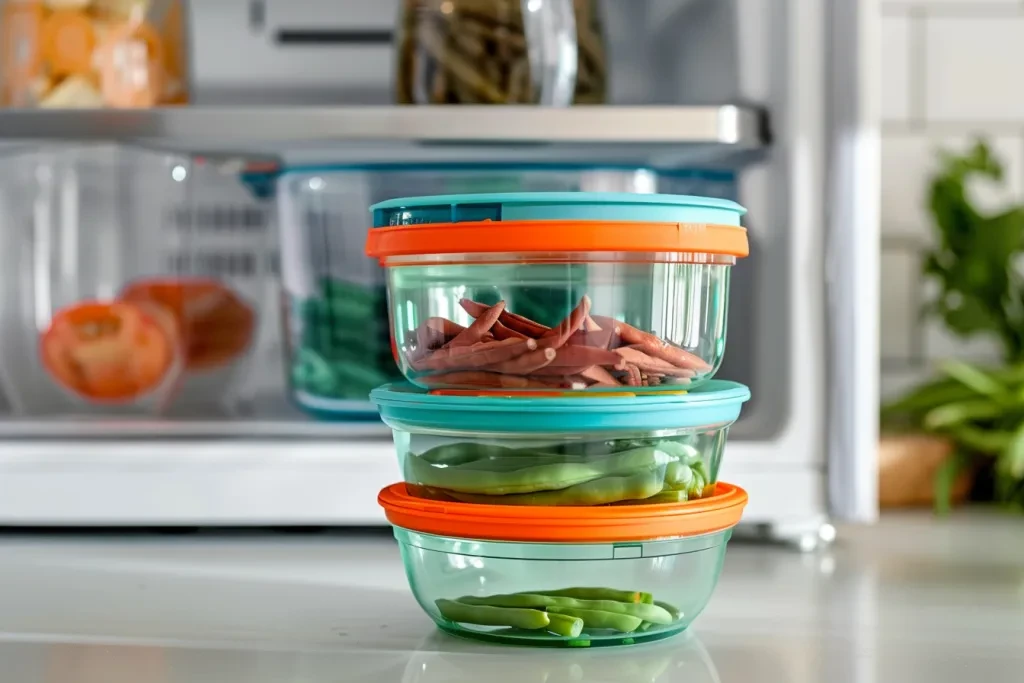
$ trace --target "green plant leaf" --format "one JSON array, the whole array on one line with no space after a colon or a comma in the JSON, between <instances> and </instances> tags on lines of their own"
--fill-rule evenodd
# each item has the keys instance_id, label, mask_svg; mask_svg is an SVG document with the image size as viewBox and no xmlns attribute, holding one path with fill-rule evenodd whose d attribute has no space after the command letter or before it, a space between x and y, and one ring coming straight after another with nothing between
<instances>
[{"instance_id":1,"label":"green plant leaf","mask_svg":"<svg viewBox=\"0 0 1024 683\"><path fill-rule=\"evenodd\" d=\"M882 412L883 418L924 413L934 408L953 402L962 401L978 397L977 392L957 381L949 378L940 379L923 384L905 394L898 399L882 406Z\"/></svg>"},{"instance_id":2,"label":"green plant leaf","mask_svg":"<svg viewBox=\"0 0 1024 683\"><path fill-rule=\"evenodd\" d=\"M949 433L956 442L969 450L988 455L997 455L1008 447L1013 438L1014 433L1010 431L984 429L969 425L961 424L951 428Z\"/></svg>"},{"instance_id":3,"label":"green plant leaf","mask_svg":"<svg viewBox=\"0 0 1024 683\"><path fill-rule=\"evenodd\" d=\"M967 363L956 360L949 360L940 364L940 370L948 376L960 382L980 394L987 396L999 396L1006 393L1006 387L985 372Z\"/></svg>"},{"instance_id":4,"label":"green plant leaf","mask_svg":"<svg viewBox=\"0 0 1024 683\"><path fill-rule=\"evenodd\" d=\"M952 506L952 496L953 488L957 479L970 465L970 458L958 452L953 452L940 466L936 471L934 476L935 512L940 515L948 514Z\"/></svg>"},{"instance_id":5,"label":"green plant leaf","mask_svg":"<svg viewBox=\"0 0 1024 683\"><path fill-rule=\"evenodd\" d=\"M1005 451L999 459L999 465L998 469L1014 479L1019 480L1024 479L1024 423L1023 421L1014 433L1013 437Z\"/></svg>"},{"instance_id":6,"label":"green plant leaf","mask_svg":"<svg viewBox=\"0 0 1024 683\"><path fill-rule=\"evenodd\" d=\"M983 419L991 419L998 418L1006 412L1006 408L999 403L989 399L978 399L946 404L932 409L924 416L923 423L924 428L930 430L940 430L969 421Z\"/></svg>"}]
</instances>

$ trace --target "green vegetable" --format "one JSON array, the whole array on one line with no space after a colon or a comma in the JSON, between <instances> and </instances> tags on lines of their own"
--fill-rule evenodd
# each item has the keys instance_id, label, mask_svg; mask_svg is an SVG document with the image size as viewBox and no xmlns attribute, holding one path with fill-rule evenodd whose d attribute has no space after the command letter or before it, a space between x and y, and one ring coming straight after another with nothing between
<instances>
[{"instance_id":1,"label":"green vegetable","mask_svg":"<svg viewBox=\"0 0 1024 683\"><path fill-rule=\"evenodd\" d=\"M495 626L506 626L532 630L546 628L550 625L549 615L542 611L530 609L515 609L467 605L454 600L439 599L434 602L445 619L456 622Z\"/></svg>"},{"instance_id":2,"label":"green vegetable","mask_svg":"<svg viewBox=\"0 0 1024 683\"><path fill-rule=\"evenodd\" d=\"M639 500L648 498L660 492L663 486L663 479L657 471L649 470L626 476L609 476L566 487L561 489L522 494L504 495L483 495L449 491L449 495L459 501L480 504L506 505L563 506L585 506L606 504L626 500Z\"/></svg>"},{"instance_id":3,"label":"green vegetable","mask_svg":"<svg viewBox=\"0 0 1024 683\"><path fill-rule=\"evenodd\" d=\"M638 617L625 614L564 607L550 607L549 612L556 614L561 614L582 619L586 628L609 629L626 633L634 632L639 627L643 620Z\"/></svg>"},{"instance_id":4,"label":"green vegetable","mask_svg":"<svg viewBox=\"0 0 1024 683\"><path fill-rule=\"evenodd\" d=\"M566 597L584 600L607 600L628 603L642 603L651 604L653 600L652 594L638 591L627 591L616 589L600 587L573 587L562 589L543 591L529 591L530 594L561 597Z\"/></svg>"},{"instance_id":5,"label":"green vegetable","mask_svg":"<svg viewBox=\"0 0 1024 683\"><path fill-rule=\"evenodd\" d=\"M632 438L591 442L568 442L519 448L478 442L449 443L432 448L420 454L407 453L404 460L406 481L434 490L452 499L484 504L555 505L596 505L648 499L663 492L684 492L685 496L676 494L662 497L659 502L678 501L702 497L710 480L700 450L676 437L669 439L640 439Z\"/></svg>"},{"instance_id":6,"label":"green vegetable","mask_svg":"<svg viewBox=\"0 0 1024 683\"><path fill-rule=\"evenodd\" d=\"M629 505L658 504L677 503L689 501L689 496L686 490L681 490L665 490L653 496L640 500L618 501L615 505Z\"/></svg>"},{"instance_id":7,"label":"green vegetable","mask_svg":"<svg viewBox=\"0 0 1024 683\"><path fill-rule=\"evenodd\" d=\"M371 389L401 376L392 358L386 296L383 285L368 287L329 278L319 280L319 295L304 299L292 299L288 305L288 342L291 356L290 381L295 390L327 398L366 400Z\"/></svg>"},{"instance_id":8,"label":"green vegetable","mask_svg":"<svg viewBox=\"0 0 1024 683\"><path fill-rule=\"evenodd\" d=\"M576 638L580 635L584 626L583 620L579 618L555 613L548 613L549 623L546 629L550 631L564 637Z\"/></svg>"},{"instance_id":9,"label":"green vegetable","mask_svg":"<svg viewBox=\"0 0 1024 683\"><path fill-rule=\"evenodd\" d=\"M575 463L563 463L545 464L508 471L493 471L477 469L468 469L463 466L434 467L415 456L408 456L407 461L416 483L442 488L455 492L500 496L571 488L602 477L608 477L610 488L616 485L610 480L629 478L613 476L638 472L648 475L652 469L667 465L670 457L653 447L644 447L602 458ZM659 480L658 490L648 494L660 492L662 475L652 477ZM624 488L634 483L618 482ZM586 498L588 494L583 492L579 497ZM611 502L622 497L602 501Z\"/></svg>"},{"instance_id":10,"label":"green vegetable","mask_svg":"<svg viewBox=\"0 0 1024 683\"><path fill-rule=\"evenodd\" d=\"M666 625L672 623L673 619L669 612L658 606L652 604L606 600L581 599L566 597L524 593L504 595L496 595L478 598L470 596L459 598L459 602L472 605L518 608L544 608L549 611L555 607L560 607L626 614L638 617L643 620Z\"/></svg>"},{"instance_id":11,"label":"green vegetable","mask_svg":"<svg viewBox=\"0 0 1024 683\"><path fill-rule=\"evenodd\" d=\"M659 607L668 612L673 622L679 620L682 615L680 610L668 603L661 601L654 601L654 604Z\"/></svg>"}]
</instances>

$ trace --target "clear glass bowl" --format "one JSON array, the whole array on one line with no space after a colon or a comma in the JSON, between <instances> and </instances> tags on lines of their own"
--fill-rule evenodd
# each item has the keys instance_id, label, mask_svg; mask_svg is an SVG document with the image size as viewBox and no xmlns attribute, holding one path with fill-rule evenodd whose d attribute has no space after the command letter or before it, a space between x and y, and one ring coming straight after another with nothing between
<instances>
[{"instance_id":1,"label":"clear glass bowl","mask_svg":"<svg viewBox=\"0 0 1024 683\"><path fill-rule=\"evenodd\" d=\"M386 267L393 341L399 366L408 381L427 388L535 391L581 389L646 391L695 386L715 375L725 352L730 268L747 250L746 232L737 225L743 208L729 201L676 196L574 193L520 193L393 200L373 206L375 227L368 238L368 251Z\"/></svg>"},{"instance_id":2,"label":"clear glass bowl","mask_svg":"<svg viewBox=\"0 0 1024 683\"><path fill-rule=\"evenodd\" d=\"M429 499L493 505L566 506L680 502L713 494L730 425L736 420L749 392L743 385L716 380L693 392L679 395L514 398L432 395L406 387L383 387L371 393L386 424L391 427L403 477L411 495Z\"/></svg>"},{"instance_id":3,"label":"clear glass bowl","mask_svg":"<svg viewBox=\"0 0 1024 683\"><path fill-rule=\"evenodd\" d=\"M515 528L516 536L528 536L534 528L541 539L553 529L570 534L575 530L585 542L560 542L521 540L493 540L460 533L432 533L441 528L487 529L489 520L498 528L503 522L483 515L467 520L477 510L495 508L454 503L410 510L398 484L381 492L380 501L393 525L410 586L418 603L444 632L485 641L536 646L585 647L632 644L666 638L685 630L707 606L720 575L728 541L746 501L745 492L722 484L715 498L678 505L647 506L631 520L606 509L608 520L585 518L593 513L560 508L566 514L556 517L538 509L530 520L503 520ZM648 518L667 517L678 514L678 535L665 534L665 520L657 530L644 527ZM602 540L616 524L623 540ZM633 528L641 536L636 540L626 539ZM642 536L657 533L662 537L650 541ZM597 530L584 528L589 521ZM413 530L415 524L429 530Z\"/></svg>"}]
</instances>

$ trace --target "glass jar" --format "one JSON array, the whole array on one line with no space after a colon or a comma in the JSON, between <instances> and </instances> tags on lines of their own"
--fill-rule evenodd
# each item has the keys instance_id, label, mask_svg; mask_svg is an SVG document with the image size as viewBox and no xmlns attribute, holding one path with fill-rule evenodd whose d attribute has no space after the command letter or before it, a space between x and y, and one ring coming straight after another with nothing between
<instances>
[{"instance_id":1,"label":"glass jar","mask_svg":"<svg viewBox=\"0 0 1024 683\"><path fill-rule=\"evenodd\" d=\"M606 98L605 48L601 19L596 0L405 0L399 29L396 86L397 101L402 104L533 104L563 106L575 103L602 104Z\"/></svg>"},{"instance_id":2,"label":"glass jar","mask_svg":"<svg viewBox=\"0 0 1024 683\"><path fill-rule=\"evenodd\" d=\"M45 3L40 0L9 0L1 6L0 24L0 105L11 107L72 108L137 108L187 103L185 12L183 0L83 0Z\"/></svg>"}]
</instances>

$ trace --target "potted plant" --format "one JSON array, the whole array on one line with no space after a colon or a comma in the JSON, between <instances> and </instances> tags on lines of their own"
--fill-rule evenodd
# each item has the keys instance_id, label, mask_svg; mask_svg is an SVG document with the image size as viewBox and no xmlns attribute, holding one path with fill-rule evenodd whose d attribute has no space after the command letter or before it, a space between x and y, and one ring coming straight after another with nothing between
<instances>
[{"instance_id":1,"label":"potted plant","mask_svg":"<svg viewBox=\"0 0 1024 683\"><path fill-rule=\"evenodd\" d=\"M939 318L954 334L964 337L986 334L999 339L1004 363L997 367L981 367L952 359L939 365L939 376L882 408L882 427L889 432L931 435L931 458L935 460L935 443L946 444L946 453L941 455L934 474L934 497L937 510L947 510L957 488L963 489L964 475L981 470L991 473L993 499L1024 511L1024 207L1016 206L991 215L980 211L968 200L966 186L973 180L1003 181L1003 168L984 143L979 141L965 156L943 154L941 168L931 182L929 201L937 238L935 246L924 255L923 276L937 285L937 294L923 306L922 316Z\"/></svg>"}]
</instances>

